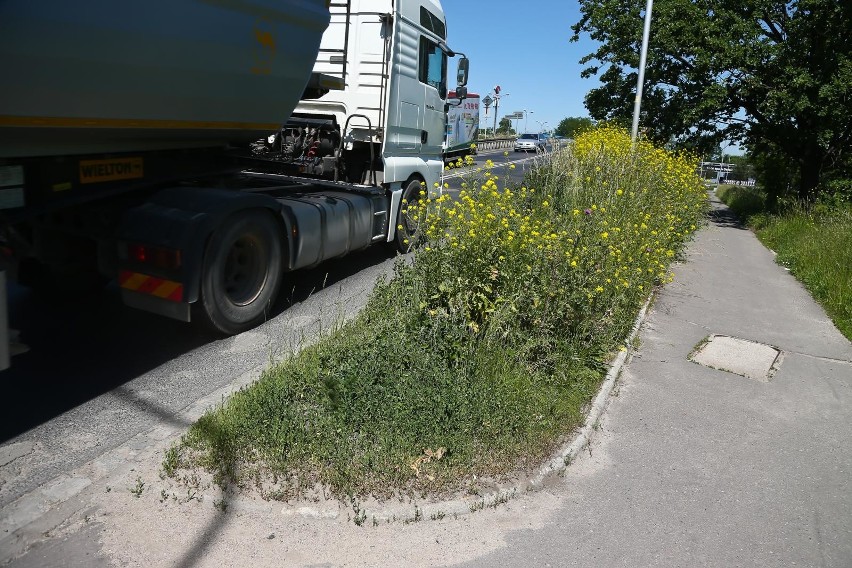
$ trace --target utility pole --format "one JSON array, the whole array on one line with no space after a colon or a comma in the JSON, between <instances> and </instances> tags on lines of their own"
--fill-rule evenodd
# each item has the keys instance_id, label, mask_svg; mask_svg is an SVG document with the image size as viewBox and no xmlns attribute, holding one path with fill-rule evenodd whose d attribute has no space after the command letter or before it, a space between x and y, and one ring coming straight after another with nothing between
<instances>
[{"instance_id":1,"label":"utility pole","mask_svg":"<svg viewBox=\"0 0 852 568\"><path fill-rule=\"evenodd\" d=\"M642 44L639 71L637 83L637 92L635 101L631 137L632 141L635 143L638 133L639 118L643 89L645 66L646 66L647 52L650 30L653 0L647 0Z\"/></svg>"},{"instance_id":2,"label":"utility pole","mask_svg":"<svg viewBox=\"0 0 852 568\"><path fill-rule=\"evenodd\" d=\"M510 96L508 92L501 95L501 88L498 84L494 89L494 107L495 111L494 116L494 134L496 138L496 134L499 102L502 97Z\"/></svg>"},{"instance_id":3,"label":"utility pole","mask_svg":"<svg viewBox=\"0 0 852 568\"><path fill-rule=\"evenodd\" d=\"M500 96L499 98L499 94L495 94L494 101L495 101L494 106L493 131L494 137L496 137L497 118Z\"/></svg>"},{"instance_id":4,"label":"utility pole","mask_svg":"<svg viewBox=\"0 0 852 568\"><path fill-rule=\"evenodd\" d=\"M494 100L487 94L482 100L482 104L484 105L485 109L485 115L487 118L489 108L491 104ZM486 139L488 135L487 130L487 123L486 121L485 132ZM494 137L494 133L492 131L492 137Z\"/></svg>"},{"instance_id":5,"label":"utility pole","mask_svg":"<svg viewBox=\"0 0 852 568\"><path fill-rule=\"evenodd\" d=\"M497 119L501 88L498 84L494 89L495 94L494 97L494 116L493 136L496 137Z\"/></svg>"}]
</instances>

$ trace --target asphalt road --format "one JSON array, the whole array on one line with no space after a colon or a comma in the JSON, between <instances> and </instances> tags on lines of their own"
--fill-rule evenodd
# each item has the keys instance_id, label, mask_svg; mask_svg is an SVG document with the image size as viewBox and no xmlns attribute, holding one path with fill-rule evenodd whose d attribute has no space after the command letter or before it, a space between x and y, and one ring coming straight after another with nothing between
<instances>
[{"instance_id":1,"label":"asphalt road","mask_svg":"<svg viewBox=\"0 0 852 568\"><path fill-rule=\"evenodd\" d=\"M395 255L383 246L326 263L319 268L290 275L270 321L254 330L234 337L222 338L186 324L124 307L114 284L102 294L62 301L50 301L24 288L9 285L10 326L21 331L21 339L31 350L14 358L12 368L0 373L4 394L0 419L0 462L8 453L16 467L0 471L0 508L56 476L81 465L163 422L169 423L178 412L245 373L264 366L306 336L333 326L340 318L360 308L379 276L391 274ZM495 173L518 184L536 156L500 150L479 153L474 168L446 172L450 195L458 195L463 174L482 166L488 158L496 162Z\"/></svg>"},{"instance_id":2,"label":"asphalt road","mask_svg":"<svg viewBox=\"0 0 852 568\"><path fill-rule=\"evenodd\" d=\"M533 153L515 152L509 148L495 150L481 151L474 157L476 165L458 170L454 168L445 173L445 181L450 185L448 192L455 197L460 192L462 180L474 170L484 167L486 161L490 159L494 164L493 172L509 183L520 183L526 171L540 156ZM509 164L515 164L514 170L509 168Z\"/></svg>"}]
</instances>

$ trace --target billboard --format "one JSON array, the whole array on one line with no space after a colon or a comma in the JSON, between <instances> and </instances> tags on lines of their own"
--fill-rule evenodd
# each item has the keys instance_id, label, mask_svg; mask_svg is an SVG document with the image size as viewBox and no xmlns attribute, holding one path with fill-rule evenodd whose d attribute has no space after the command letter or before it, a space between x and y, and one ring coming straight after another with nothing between
<instances>
[{"instance_id":1,"label":"billboard","mask_svg":"<svg viewBox=\"0 0 852 568\"><path fill-rule=\"evenodd\" d=\"M447 99L450 105L447 115L447 125L445 147L445 153L451 153L456 151L469 149L471 143L476 142L478 134L480 106L480 99L478 94L470 94L458 105L453 104L456 100L452 91Z\"/></svg>"}]
</instances>

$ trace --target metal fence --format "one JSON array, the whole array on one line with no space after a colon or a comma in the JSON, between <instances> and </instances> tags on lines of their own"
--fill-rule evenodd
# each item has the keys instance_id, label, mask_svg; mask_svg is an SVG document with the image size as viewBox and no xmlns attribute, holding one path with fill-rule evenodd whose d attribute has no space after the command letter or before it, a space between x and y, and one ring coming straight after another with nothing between
<instances>
[{"instance_id":1,"label":"metal fence","mask_svg":"<svg viewBox=\"0 0 852 568\"><path fill-rule=\"evenodd\" d=\"M478 150L489 150L513 147L516 137L506 137L502 138L479 139L475 142Z\"/></svg>"},{"instance_id":2,"label":"metal fence","mask_svg":"<svg viewBox=\"0 0 852 568\"><path fill-rule=\"evenodd\" d=\"M506 148L512 148L517 138L518 137L514 136L510 137L491 138L476 140L477 150L490 150ZM547 142L551 150L555 150L566 146L571 140L563 139L550 138Z\"/></svg>"}]
</instances>

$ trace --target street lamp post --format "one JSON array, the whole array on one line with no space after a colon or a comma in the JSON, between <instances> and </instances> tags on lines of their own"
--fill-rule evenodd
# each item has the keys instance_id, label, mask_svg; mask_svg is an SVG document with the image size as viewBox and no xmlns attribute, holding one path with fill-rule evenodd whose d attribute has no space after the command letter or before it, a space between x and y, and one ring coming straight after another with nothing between
<instances>
[{"instance_id":1,"label":"street lamp post","mask_svg":"<svg viewBox=\"0 0 852 568\"><path fill-rule=\"evenodd\" d=\"M494 97L494 113L493 124L492 135L496 138L497 117L498 113L499 104L500 96L498 91Z\"/></svg>"},{"instance_id":2,"label":"street lamp post","mask_svg":"<svg viewBox=\"0 0 852 568\"><path fill-rule=\"evenodd\" d=\"M498 113L499 103L501 97L505 97L509 96L509 93L500 94L500 90L499 86L495 88L494 103L494 123L493 134L496 138L496 133Z\"/></svg>"},{"instance_id":3,"label":"street lamp post","mask_svg":"<svg viewBox=\"0 0 852 568\"><path fill-rule=\"evenodd\" d=\"M524 108L525 120L525 133L528 132L528 115L535 113L532 110L528 111Z\"/></svg>"},{"instance_id":4,"label":"street lamp post","mask_svg":"<svg viewBox=\"0 0 852 568\"><path fill-rule=\"evenodd\" d=\"M647 0L640 60L639 72L637 82L637 92L635 101L631 137L632 141L635 142L638 132L639 115L640 111L643 88L645 67L646 66L647 52L649 38L653 0Z\"/></svg>"}]
</instances>

